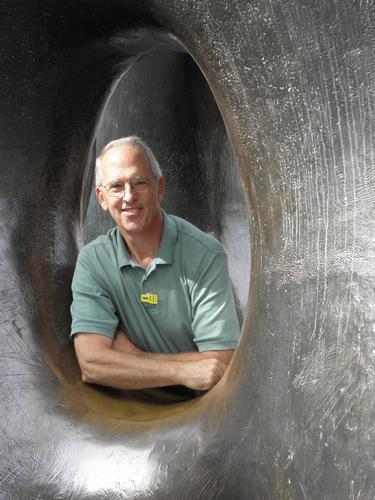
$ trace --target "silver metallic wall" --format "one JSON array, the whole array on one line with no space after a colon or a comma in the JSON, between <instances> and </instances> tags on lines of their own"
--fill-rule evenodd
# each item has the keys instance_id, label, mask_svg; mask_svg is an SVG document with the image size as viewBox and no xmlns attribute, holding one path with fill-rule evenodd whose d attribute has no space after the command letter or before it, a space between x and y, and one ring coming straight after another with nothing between
<instances>
[{"instance_id":1,"label":"silver metallic wall","mask_svg":"<svg viewBox=\"0 0 375 500\"><path fill-rule=\"evenodd\" d=\"M1 432L0 493L4 499L100 498L153 499L290 499L370 499L375 496L374 423L375 356L374 327L374 131L374 6L372 2L285 0L161 0L129 1L71 0L56 2L3 0L0 4L0 116L2 123L0 178L0 401ZM250 221L251 256L232 243L227 248L247 284L251 259L251 287L240 347L226 379L201 400L163 404L151 394L126 393L82 386L69 337L70 282L78 249L83 240L82 222L89 201L95 132L101 112L118 78L151 54L172 60L169 71L178 79L196 71L189 58L193 58L207 80L223 118L233 148L215 149L213 128L217 123L222 145L228 143L208 90L194 108L202 116L199 121L185 110L171 137L155 132L147 137L162 155L174 145L174 159L188 150L198 160L200 177L191 176L191 188L174 206L194 218L201 199L184 205L187 196L209 180L216 194L225 185L236 187L214 197L209 210L203 209L206 227L224 237L234 227L230 240L248 241L247 217ZM160 102L161 89L153 87L153 74L148 67L149 103L158 102L166 110L202 82L197 75L176 90L171 77L169 100ZM164 157L172 175L183 177L192 170L176 170ZM239 175L247 200L238 207ZM209 124L202 120L205 105L210 106ZM202 160L203 151L217 152ZM183 70L175 61L184 57ZM198 101L199 91L190 93ZM141 133L143 117L137 122Z\"/></svg>"}]
</instances>

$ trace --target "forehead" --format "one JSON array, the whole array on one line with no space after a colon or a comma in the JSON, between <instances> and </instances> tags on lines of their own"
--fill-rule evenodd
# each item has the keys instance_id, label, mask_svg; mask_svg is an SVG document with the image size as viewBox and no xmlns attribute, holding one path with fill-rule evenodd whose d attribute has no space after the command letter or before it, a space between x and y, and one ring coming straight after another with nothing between
<instances>
[{"instance_id":1,"label":"forehead","mask_svg":"<svg viewBox=\"0 0 375 500\"><path fill-rule=\"evenodd\" d=\"M148 159L144 151L136 146L127 145L123 146L119 146L112 148L103 155L102 160L102 174L104 177L125 176L133 176L135 175L148 176L152 173L148 163Z\"/></svg>"}]
</instances>

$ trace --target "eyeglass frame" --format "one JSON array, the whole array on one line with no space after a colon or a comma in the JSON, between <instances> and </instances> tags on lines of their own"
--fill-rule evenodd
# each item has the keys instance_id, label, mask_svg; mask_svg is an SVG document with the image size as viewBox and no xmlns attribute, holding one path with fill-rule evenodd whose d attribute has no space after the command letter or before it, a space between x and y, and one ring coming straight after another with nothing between
<instances>
[{"instance_id":1,"label":"eyeglass frame","mask_svg":"<svg viewBox=\"0 0 375 500\"><path fill-rule=\"evenodd\" d=\"M120 199L124 196L126 189L126 185L129 184L132 190L138 193L147 191L151 185L151 184L153 180L157 181L156 177L155 176L151 177L145 177L137 176L139 177L134 177L124 183L123 184L123 188L121 192L117 194L114 194L109 192L109 188L107 186L113 182L113 184L122 184L121 182L111 181L105 185L101 184L100 183L100 187L104 188L104 189L109 196L114 197L118 199ZM146 186L144 188L138 189L133 185L134 181L138 181L137 180L145 181Z\"/></svg>"}]
</instances>

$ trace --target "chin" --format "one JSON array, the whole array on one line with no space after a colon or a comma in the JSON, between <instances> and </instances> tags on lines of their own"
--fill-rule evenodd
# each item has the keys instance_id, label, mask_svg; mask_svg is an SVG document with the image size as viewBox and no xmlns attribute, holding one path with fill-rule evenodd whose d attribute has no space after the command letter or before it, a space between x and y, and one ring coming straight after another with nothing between
<instances>
[{"instance_id":1,"label":"chin","mask_svg":"<svg viewBox=\"0 0 375 500\"><path fill-rule=\"evenodd\" d=\"M126 232L130 234L135 234L140 233L143 231L143 227L139 225L133 224L122 224L120 227Z\"/></svg>"}]
</instances>

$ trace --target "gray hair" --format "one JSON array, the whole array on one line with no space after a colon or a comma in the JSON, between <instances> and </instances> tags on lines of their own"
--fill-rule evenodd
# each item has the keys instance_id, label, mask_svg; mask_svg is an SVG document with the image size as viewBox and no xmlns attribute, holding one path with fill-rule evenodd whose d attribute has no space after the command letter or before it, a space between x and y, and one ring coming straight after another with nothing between
<instances>
[{"instance_id":1,"label":"gray hair","mask_svg":"<svg viewBox=\"0 0 375 500\"><path fill-rule=\"evenodd\" d=\"M148 160L149 166L151 170L153 175L157 181L162 177L162 172L159 163L156 158L154 154L148 145L141 139L134 135L114 140L108 143L102 150L96 160L95 167L95 178L96 186L101 186L101 177L102 159L105 153L111 149L116 147L123 146L133 146L137 147L142 150L145 154Z\"/></svg>"}]
</instances>

